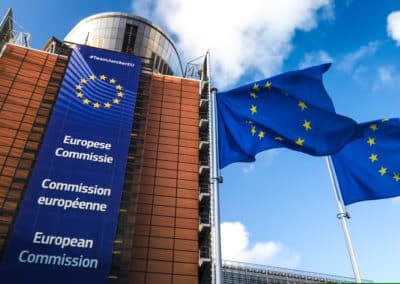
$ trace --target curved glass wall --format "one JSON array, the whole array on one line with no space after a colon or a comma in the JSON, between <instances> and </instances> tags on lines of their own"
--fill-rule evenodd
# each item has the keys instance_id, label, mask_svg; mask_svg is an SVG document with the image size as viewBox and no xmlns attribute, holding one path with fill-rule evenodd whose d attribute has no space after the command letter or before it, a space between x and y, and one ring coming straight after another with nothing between
<instances>
[{"instance_id":1,"label":"curved glass wall","mask_svg":"<svg viewBox=\"0 0 400 284\"><path fill-rule=\"evenodd\" d=\"M154 69L162 74L181 76L183 73L180 59L176 49L171 39L158 27L149 21L143 18L123 13L113 12L108 12L94 15L82 20L70 31L64 39L66 41L122 52L133 54L135 55L154 59Z\"/></svg>"}]
</instances>

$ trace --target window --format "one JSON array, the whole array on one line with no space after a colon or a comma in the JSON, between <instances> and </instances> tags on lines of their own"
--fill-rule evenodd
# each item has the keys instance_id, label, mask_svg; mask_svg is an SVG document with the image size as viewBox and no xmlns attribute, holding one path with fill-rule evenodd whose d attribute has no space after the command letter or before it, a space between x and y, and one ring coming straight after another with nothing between
<instances>
[{"instance_id":1,"label":"window","mask_svg":"<svg viewBox=\"0 0 400 284\"><path fill-rule=\"evenodd\" d=\"M134 47L137 33L137 26L132 25L130 24L126 24L125 32L123 42L122 48L122 52L131 53L132 55L134 51Z\"/></svg>"}]
</instances>

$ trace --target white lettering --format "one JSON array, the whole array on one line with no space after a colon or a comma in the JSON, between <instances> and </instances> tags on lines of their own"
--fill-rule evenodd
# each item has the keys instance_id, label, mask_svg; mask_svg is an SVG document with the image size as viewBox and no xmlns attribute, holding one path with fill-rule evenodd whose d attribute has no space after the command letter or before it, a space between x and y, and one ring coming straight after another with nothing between
<instances>
[{"instance_id":1,"label":"white lettering","mask_svg":"<svg viewBox=\"0 0 400 284\"><path fill-rule=\"evenodd\" d=\"M36 232L33 238L33 243L38 244L47 245L51 245L60 246L62 249L66 247L92 248L94 243L92 239L86 239L70 237L54 236L50 235L46 235L42 232Z\"/></svg>"},{"instance_id":2,"label":"white lettering","mask_svg":"<svg viewBox=\"0 0 400 284\"><path fill-rule=\"evenodd\" d=\"M62 256L60 255L56 255L38 254L32 253L28 250L24 250L19 253L18 259L20 263L29 263L50 265L65 266L94 269L97 269L98 265L98 259L85 258L82 254L78 257L69 256L64 252Z\"/></svg>"},{"instance_id":3,"label":"white lettering","mask_svg":"<svg viewBox=\"0 0 400 284\"><path fill-rule=\"evenodd\" d=\"M63 142L64 144L75 145L83 147L87 149L94 148L101 149L110 150L112 146L111 145L110 143L101 142L97 141L88 140L76 138L74 138L68 135L67 134L64 138Z\"/></svg>"},{"instance_id":4,"label":"white lettering","mask_svg":"<svg viewBox=\"0 0 400 284\"><path fill-rule=\"evenodd\" d=\"M85 160L102 163L106 163L111 164L113 163L113 157L106 155L108 154L102 155L98 155L93 153L93 152L89 153L77 152L65 150L62 148L57 148L55 151L55 155L59 157L72 159Z\"/></svg>"},{"instance_id":5,"label":"white lettering","mask_svg":"<svg viewBox=\"0 0 400 284\"><path fill-rule=\"evenodd\" d=\"M44 179L43 179L41 184L43 189L57 190L61 191L74 192L88 194L92 195L107 196L111 196L111 189L109 188L104 188L97 185L97 184L92 186L86 185L82 183L78 184L72 184L54 181L48 178Z\"/></svg>"},{"instance_id":6,"label":"white lettering","mask_svg":"<svg viewBox=\"0 0 400 284\"><path fill-rule=\"evenodd\" d=\"M93 211L98 211L103 212L107 211L107 204L103 203L92 202L86 201L79 201L79 197L74 200L50 197L40 196L36 202L40 205L53 206L63 208L64 210L71 209L69 208L77 209Z\"/></svg>"}]
</instances>

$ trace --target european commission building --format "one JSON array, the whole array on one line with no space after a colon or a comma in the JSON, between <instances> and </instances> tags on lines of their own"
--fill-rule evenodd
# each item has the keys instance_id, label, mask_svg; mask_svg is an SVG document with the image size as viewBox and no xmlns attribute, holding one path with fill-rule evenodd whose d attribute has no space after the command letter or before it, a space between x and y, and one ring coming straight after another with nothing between
<instances>
[{"instance_id":1,"label":"european commission building","mask_svg":"<svg viewBox=\"0 0 400 284\"><path fill-rule=\"evenodd\" d=\"M210 79L208 54L184 67L173 42L161 29L146 19L123 13L105 13L93 15L77 23L62 41L52 36L41 50L29 48L29 34L14 32L12 11L8 10L0 25L0 283L215 283L213 240L209 159L209 107ZM352 279L314 273L225 261L223 267L224 283L296 283L351 282Z\"/></svg>"}]
</instances>

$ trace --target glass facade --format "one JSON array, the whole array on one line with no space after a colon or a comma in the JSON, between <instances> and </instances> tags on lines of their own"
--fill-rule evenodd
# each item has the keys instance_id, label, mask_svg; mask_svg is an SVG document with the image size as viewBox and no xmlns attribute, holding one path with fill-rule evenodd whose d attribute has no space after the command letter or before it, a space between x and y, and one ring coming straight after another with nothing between
<instances>
[{"instance_id":1,"label":"glass facade","mask_svg":"<svg viewBox=\"0 0 400 284\"><path fill-rule=\"evenodd\" d=\"M151 58L159 64L154 66L154 70L162 74L180 76L183 74L181 61L172 40L158 27L149 21L143 18L123 13L118 13L103 13L94 15L84 19L77 24L67 35L64 40L70 42L92 46L120 52L124 52L147 58Z\"/></svg>"}]
</instances>

